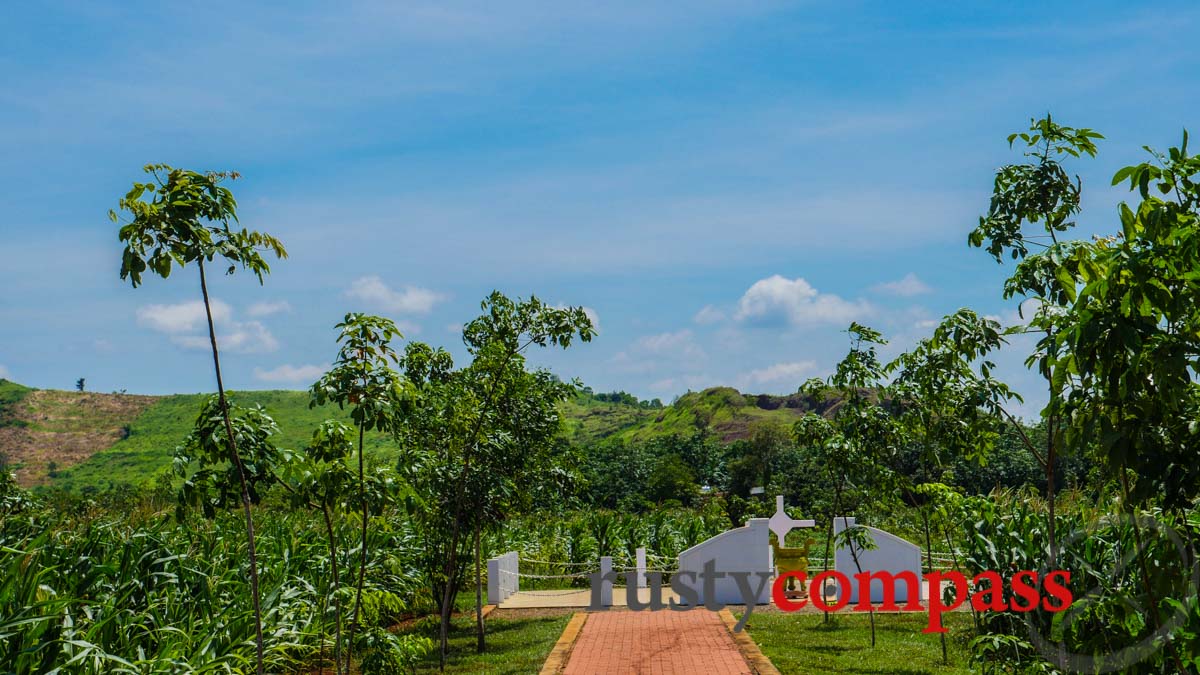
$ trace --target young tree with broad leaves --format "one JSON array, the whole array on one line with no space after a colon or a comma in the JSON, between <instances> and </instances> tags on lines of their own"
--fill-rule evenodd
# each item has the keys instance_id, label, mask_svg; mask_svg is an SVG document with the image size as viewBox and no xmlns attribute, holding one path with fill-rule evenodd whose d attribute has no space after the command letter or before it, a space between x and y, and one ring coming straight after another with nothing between
<instances>
[{"instance_id":1,"label":"young tree with broad leaves","mask_svg":"<svg viewBox=\"0 0 1200 675\"><path fill-rule=\"evenodd\" d=\"M828 569L831 544L844 545L850 552L858 572L862 572L858 553L875 547L869 531L861 525L850 525L845 512L850 507L845 503L848 492L861 493L869 488L877 494L890 492L895 479L889 467L900 439L895 418L881 403L886 393L886 369L877 356L877 347L887 343L879 332L855 322L847 330L851 339L851 349L827 380L812 379L800 389L818 402L834 396L840 401L834 406L831 419L811 412L797 421L793 430L798 444L809 447L828 474L833 488L832 509L825 553L825 569ZM835 537L833 533L834 518L842 511L844 529ZM877 644L873 609L870 613L871 645ZM870 594L869 587L858 592Z\"/></svg>"},{"instance_id":2,"label":"young tree with broad leaves","mask_svg":"<svg viewBox=\"0 0 1200 675\"><path fill-rule=\"evenodd\" d=\"M349 673L356 630L360 628L363 590L368 559L367 543L370 514L370 492L378 492L369 486L365 470L364 439L366 431L390 429L396 414L396 403L402 398L405 383L393 366L400 361L390 342L402 336L393 321L384 318L358 313L349 313L335 327L340 331L337 340L340 345L333 367L311 386L310 408L331 403L343 408L351 406L350 416L358 432L357 447L358 473L357 477L358 503L361 519L359 556L354 607L348 630L345 669Z\"/></svg>"},{"instance_id":3,"label":"young tree with broad leaves","mask_svg":"<svg viewBox=\"0 0 1200 675\"><path fill-rule=\"evenodd\" d=\"M152 179L145 183L134 183L130 191L118 203L118 210L110 210L109 217L115 223L121 223L122 214L127 213L132 217L119 228L119 238L124 246L120 276L138 287L147 271L167 279L174 268L196 263L207 321L218 394L218 404L225 431L228 460L238 481L247 529L249 573L256 631L257 672L262 675L264 654L257 560L249 480L238 446L223 384L218 346L204 266L220 257L227 265L226 274L232 274L240 267L253 273L261 285L270 268L263 254L272 254L281 259L288 256L281 242L268 234L233 227L238 224L234 194L221 183L240 177L234 172L199 173L162 164L150 164L143 169Z\"/></svg>"},{"instance_id":4,"label":"young tree with broad leaves","mask_svg":"<svg viewBox=\"0 0 1200 675\"><path fill-rule=\"evenodd\" d=\"M322 601L327 604L331 598L334 610L334 642L333 657L336 675L346 672L341 658L343 617L341 603L341 570L339 565L340 549L333 522L335 517L347 510L357 487L354 475L346 461L354 451L353 435L355 430L342 422L327 420L314 431L311 442L302 456L287 464L285 483L294 507L315 509L321 512L327 535L330 561L330 579ZM323 604L322 617L326 615Z\"/></svg>"},{"instance_id":5,"label":"young tree with broad leaves","mask_svg":"<svg viewBox=\"0 0 1200 675\"><path fill-rule=\"evenodd\" d=\"M1113 178L1114 186L1126 182L1141 200L1135 209L1124 203L1119 206L1120 234L1097 240L1075 256L1064 284L1072 290L1056 336L1057 358L1052 367L1076 382L1062 409L1072 421L1067 433L1072 442L1097 448L1106 472L1117 481L1134 533L1142 583L1156 630L1165 625L1163 613L1169 612L1178 624L1189 595L1195 599L1195 526L1188 513L1200 495L1200 465L1195 458L1200 439L1200 253L1200 158L1188 154L1188 136L1185 130L1182 144L1164 154L1146 148L1153 160L1123 168ZM1140 507L1157 504L1185 535L1191 561L1155 561L1153 574L1147 556ZM1178 635L1166 642L1174 665L1182 673L1187 659L1196 664L1195 641Z\"/></svg>"},{"instance_id":6,"label":"young tree with broad leaves","mask_svg":"<svg viewBox=\"0 0 1200 675\"><path fill-rule=\"evenodd\" d=\"M1027 366L1035 366L1046 381L1049 399L1042 413L1048 431L1045 447L1040 450L1022 434L1023 442L1045 471L1047 481L1048 527L1051 560L1058 558L1055 525L1055 470L1063 444L1063 407L1071 382L1067 370L1054 368L1060 356L1060 322L1065 306L1076 298L1075 267L1086 242L1059 239L1059 235L1072 228L1080 207L1081 181L1069 175L1061 162L1064 157L1096 156L1096 141L1104 137L1093 130L1059 125L1049 116L1032 122L1029 130L1008 136L1010 147L1021 139L1028 162L1004 166L996 174L990 208L967 238L972 247L985 247L999 264L1007 256L1020 262L1004 286L1004 298L1020 297L1033 302L1032 316L1026 325L1015 327L1011 331L1041 335L1034 353L1026 361ZM1009 415L1014 426L1020 431L1020 423Z\"/></svg>"},{"instance_id":7,"label":"young tree with broad leaves","mask_svg":"<svg viewBox=\"0 0 1200 675\"><path fill-rule=\"evenodd\" d=\"M891 391L900 429L906 440L916 445L920 474L912 479L900 478L901 489L907 501L917 507L922 519L928 570L933 569L930 517L935 504L932 498L942 486L931 478L931 468L959 458L980 462L985 460L1002 430L1001 404L1017 396L1008 386L991 376L994 365L984 356L1004 343L998 322L980 317L968 308L944 317L932 335L888 365L887 370L894 376ZM948 659L945 633L940 636L944 662Z\"/></svg>"},{"instance_id":8,"label":"young tree with broad leaves","mask_svg":"<svg viewBox=\"0 0 1200 675\"><path fill-rule=\"evenodd\" d=\"M582 307L558 309L535 298L513 300L495 291L480 305L484 313L465 326L462 337L472 361L464 367L456 369L448 352L419 343L410 343L402 360L406 379L412 384L393 429L403 452L398 469L415 491L409 508L424 538L428 572L440 613L440 655L445 664L450 616L465 572L464 560L474 549L478 650L485 648L482 615L481 534L527 504L538 482L551 473L560 425L559 402L574 394L576 389L545 370L527 371L525 353L531 347L568 347L577 340L590 341L596 332Z\"/></svg>"}]
</instances>

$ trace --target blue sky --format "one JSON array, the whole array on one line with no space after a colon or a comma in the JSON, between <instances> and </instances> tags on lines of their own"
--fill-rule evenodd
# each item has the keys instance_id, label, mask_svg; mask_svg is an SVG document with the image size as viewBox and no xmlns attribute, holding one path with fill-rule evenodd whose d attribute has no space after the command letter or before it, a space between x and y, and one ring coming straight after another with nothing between
<instances>
[{"instance_id":1,"label":"blue sky","mask_svg":"<svg viewBox=\"0 0 1200 675\"><path fill-rule=\"evenodd\" d=\"M214 281L229 385L235 388L304 388L335 353L333 325L348 309L389 315L412 337L461 352L458 330L492 289L591 308L601 329L594 343L534 360L595 387L663 398L721 383L756 392L789 392L807 377L825 375L847 347L843 329L853 318L890 336L889 357L928 333L931 321L964 305L1010 320L1016 307L999 296L1005 270L964 240L987 203L994 168L1016 158L1003 139L1049 109L1065 123L1096 128L1107 136L1098 159L1073 166L1086 185L1082 232L1110 232L1121 191L1107 186L1115 168L1141 160L1143 143L1166 148L1197 123L1200 7L1192 3L727 2L510 3L406 2L290 3L9 3L0 14L0 375L39 387L69 388L82 375L95 391L188 392L214 388L196 305L198 285L194 270L134 290L118 279L120 247L105 215L147 162L239 171L246 177L234 185L244 225L280 236L292 253L260 287L246 274ZM1037 386L1012 349L1002 372L1037 404Z\"/></svg>"}]
</instances>

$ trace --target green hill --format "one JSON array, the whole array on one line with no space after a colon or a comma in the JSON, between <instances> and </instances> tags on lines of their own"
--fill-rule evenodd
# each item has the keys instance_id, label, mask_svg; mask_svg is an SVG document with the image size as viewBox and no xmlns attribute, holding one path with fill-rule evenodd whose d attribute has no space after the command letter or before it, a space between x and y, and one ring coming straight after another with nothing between
<instances>
[{"instance_id":1,"label":"green hill","mask_svg":"<svg viewBox=\"0 0 1200 675\"><path fill-rule=\"evenodd\" d=\"M31 389L0 379L0 453L23 485L59 487L74 491L123 484L149 483L169 468L174 448L187 436L206 394L173 395L159 397ZM754 423L769 420L789 423L810 410L825 412L803 396L744 395L729 387L686 393L669 406L651 407L644 403L614 401L583 393L563 404L564 434L575 444L588 444L607 437L636 442L669 435L688 435L704 430L727 442L748 436ZM298 391L231 392L231 399L242 405L261 404L279 424L278 446L302 448L319 422L329 418L348 420L348 414L333 407L310 409L308 392ZM389 460L397 450L386 435L375 433L368 437L369 452L381 461Z\"/></svg>"}]
</instances>

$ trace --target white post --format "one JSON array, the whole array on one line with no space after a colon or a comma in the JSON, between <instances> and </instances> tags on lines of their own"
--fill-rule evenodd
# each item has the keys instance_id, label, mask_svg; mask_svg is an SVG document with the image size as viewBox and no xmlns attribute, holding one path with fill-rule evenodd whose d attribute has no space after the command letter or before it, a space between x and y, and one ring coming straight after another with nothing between
<instances>
[{"instance_id":1,"label":"white post","mask_svg":"<svg viewBox=\"0 0 1200 675\"><path fill-rule=\"evenodd\" d=\"M601 605L607 607L612 606L613 590L613 585L611 580L607 577L612 570L612 558L609 556L604 556L600 558L600 565L599 570L601 577Z\"/></svg>"},{"instance_id":2,"label":"white post","mask_svg":"<svg viewBox=\"0 0 1200 675\"><path fill-rule=\"evenodd\" d=\"M503 602L503 594L501 590L501 559L498 557L488 559L487 564L488 585L487 590L489 603L496 604Z\"/></svg>"},{"instance_id":3,"label":"white post","mask_svg":"<svg viewBox=\"0 0 1200 675\"><path fill-rule=\"evenodd\" d=\"M504 556L509 560L506 566L510 574L504 575L508 578L507 591L504 595L505 599L519 591L519 554L515 551L511 551Z\"/></svg>"},{"instance_id":4,"label":"white post","mask_svg":"<svg viewBox=\"0 0 1200 675\"><path fill-rule=\"evenodd\" d=\"M636 568L635 585L637 589L645 588L647 584L646 576L647 564L646 548L642 547L636 548Z\"/></svg>"}]
</instances>

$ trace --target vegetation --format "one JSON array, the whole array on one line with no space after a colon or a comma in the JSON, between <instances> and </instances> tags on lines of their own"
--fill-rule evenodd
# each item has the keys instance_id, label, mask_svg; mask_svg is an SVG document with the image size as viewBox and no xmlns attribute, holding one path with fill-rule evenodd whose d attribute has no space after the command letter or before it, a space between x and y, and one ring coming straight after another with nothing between
<instances>
[{"instance_id":1,"label":"vegetation","mask_svg":"<svg viewBox=\"0 0 1200 675\"><path fill-rule=\"evenodd\" d=\"M775 494L831 527L814 537L825 568L835 546L847 546L855 563L872 544L868 522L924 544L926 567L994 576L970 590L972 610L949 615L953 633L938 640L921 633L925 616L756 613L749 631L784 672L897 672L897 663L919 672L1196 672L1200 667L1200 577L1195 544L1200 518L1200 424L1200 163L1183 144L1115 174L1139 202L1119 208L1119 233L1089 241L1067 240L1083 189L1061 162L1096 154L1097 132L1062 125L1048 116L1008 139L1025 145L1027 161L999 169L988 209L967 241L1016 266L999 295L1026 300L1021 324L1006 329L966 307L945 317L929 336L888 364L878 358L884 335L851 323L849 351L830 376L786 397L748 396L726 387L687 393L668 406L619 391L600 394L525 364L532 347L567 347L595 336L585 311L492 293L462 334L469 358L458 366L442 348L403 340L390 319L349 313L339 325L337 359L309 392L225 393L215 327L208 314L217 395L134 398L117 414L100 403L127 399L79 392L43 392L0 382L0 451L35 434L69 434L103 425L113 438L83 462L46 457L47 478L69 490L24 488L0 465L0 664L14 672L403 672L421 668L531 670L543 659L564 617L483 622L485 557L516 550L533 577L525 588L581 586L600 555L627 569L643 546L656 566L748 517L770 515ZM220 257L263 278L266 253L285 254L276 239L234 228L235 205L223 178L151 165L152 183L136 184L120 205L133 219L121 228L123 276L138 285L145 271L167 277L175 265L196 264L207 308L206 266ZM1011 414L1018 395L994 377L993 354L1017 333L1037 337L1027 362L1045 380L1048 402L1032 426ZM1026 605L996 574L1066 570L1074 600L1066 612Z\"/></svg>"},{"instance_id":2,"label":"vegetation","mask_svg":"<svg viewBox=\"0 0 1200 675\"><path fill-rule=\"evenodd\" d=\"M880 623L877 646L873 648L867 645L868 616L840 613L827 622L817 613L788 614L755 610L745 629L782 674L810 675L844 672L881 675L964 674L969 672L967 642L971 635L970 614L948 613L944 622L950 630L948 659L942 659L936 637L920 633L927 618L922 614L886 615Z\"/></svg>"}]
</instances>

